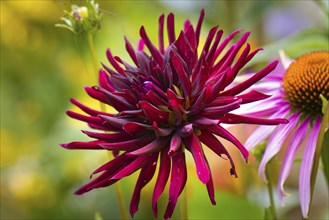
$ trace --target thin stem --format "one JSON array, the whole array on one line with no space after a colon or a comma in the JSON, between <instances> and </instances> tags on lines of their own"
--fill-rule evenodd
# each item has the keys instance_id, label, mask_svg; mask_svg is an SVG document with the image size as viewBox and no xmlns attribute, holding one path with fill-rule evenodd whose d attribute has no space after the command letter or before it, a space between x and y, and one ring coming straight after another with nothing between
<instances>
[{"instance_id":1,"label":"thin stem","mask_svg":"<svg viewBox=\"0 0 329 220\"><path fill-rule=\"evenodd\" d=\"M95 75L94 73L93 75L95 76L94 80L96 84L98 80L98 76L99 66L96 51L93 40L93 34L90 32L87 33L87 38L88 46L92 61ZM115 183L114 186L116 194L118 204L120 209L121 219L124 220L128 220L127 210L126 210L123 193L121 187L119 183ZM104 112L106 112L106 107L104 103L100 102L99 101L101 111ZM108 156L111 161L112 157L112 156L110 151L108 151Z\"/></svg>"},{"instance_id":2,"label":"thin stem","mask_svg":"<svg viewBox=\"0 0 329 220\"><path fill-rule=\"evenodd\" d=\"M180 216L182 220L188 220L187 202L187 192L186 187L185 187L182 192L181 197L180 195L181 199L180 210L180 215L182 216Z\"/></svg>"},{"instance_id":3,"label":"thin stem","mask_svg":"<svg viewBox=\"0 0 329 220\"><path fill-rule=\"evenodd\" d=\"M267 186L268 191L270 200L270 205L269 209L274 220L278 220L276 212L274 199L273 195L272 182L272 178L271 178L269 166L271 164L268 164L265 170L266 176L268 181Z\"/></svg>"}]
</instances>

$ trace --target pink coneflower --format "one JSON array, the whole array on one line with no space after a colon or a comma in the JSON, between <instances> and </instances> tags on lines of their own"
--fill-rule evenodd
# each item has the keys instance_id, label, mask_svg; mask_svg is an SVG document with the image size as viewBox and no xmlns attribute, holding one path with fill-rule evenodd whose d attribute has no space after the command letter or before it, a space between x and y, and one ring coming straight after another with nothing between
<instances>
[{"instance_id":1,"label":"pink coneflower","mask_svg":"<svg viewBox=\"0 0 329 220\"><path fill-rule=\"evenodd\" d=\"M98 111L88 107L73 99L70 101L89 115L83 115L70 111L66 113L71 117L86 122L92 128L105 131L105 133L82 131L87 135L97 140L86 142L72 142L61 146L70 149L110 150L117 154L115 158L97 169L91 175L102 173L74 193L79 195L96 188L109 186L140 169L139 175L130 204L130 212L132 217L138 209L141 190L155 175L157 163L159 163L158 174L153 193L152 206L155 216L157 216L157 201L164 190L170 175L169 200L164 216L169 219L173 212L178 198L185 186L187 175L185 154L186 150L191 153L195 161L197 174L200 181L206 185L211 202L215 204L213 181L207 160L204 154L202 143L220 156L224 155L228 158L231 165L230 174L237 176L233 161L229 153L217 138L218 136L232 142L240 151L246 162L248 157L248 152L240 142L220 124L224 123L233 124L239 123L273 125L288 122L284 119L263 119L236 115L229 112L245 104L264 99L269 96L255 91L240 94L276 68L277 61L271 63L263 69L245 81L226 90L239 72L256 54L260 49L250 52L250 45L245 43L250 33L244 33L237 43L224 50L229 43L240 31L236 31L228 36L221 42L223 31L216 26L210 30L199 57L197 49L199 44L201 26L204 18L204 11L202 11L196 29L187 20L184 25L184 30L176 37L173 14L169 14L167 18L167 29L169 45L165 48L163 35L164 31L164 15L159 18L159 43L158 48L151 42L143 26L140 30L141 39L136 51L126 38L126 48L135 66L129 64L118 57L113 57L111 51L107 50L107 57L114 69L103 65L104 69L99 72L99 86L85 88L86 92L93 98L113 107L118 112L114 114ZM149 54L144 51L144 46L148 48ZM241 55L237 56L241 49Z\"/></svg>"},{"instance_id":2,"label":"pink coneflower","mask_svg":"<svg viewBox=\"0 0 329 220\"><path fill-rule=\"evenodd\" d=\"M266 165L280 150L284 142L291 136L281 167L278 183L279 201L283 206L283 199L286 194L284 190L283 186L290 172L295 157L298 150L305 140L306 144L301 164L299 180L299 189L300 203L303 216L307 217L310 201L310 180L313 161L318 136L323 115L321 111L322 106L322 102L320 98L321 93L327 100L329 97L329 52L314 52L303 55L294 61L287 57L282 52L280 53L282 62L273 73L272 75L264 78L264 80L256 84L251 88L267 93L272 94L272 97L260 102L249 105L247 111L257 110L249 114L258 117L286 117L291 123L284 125L279 125L277 128L260 126L248 139L245 146L249 150L269 138L264 154L259 166L259 174L266 182L265 169Z\"/></svg>"}]
</instances>

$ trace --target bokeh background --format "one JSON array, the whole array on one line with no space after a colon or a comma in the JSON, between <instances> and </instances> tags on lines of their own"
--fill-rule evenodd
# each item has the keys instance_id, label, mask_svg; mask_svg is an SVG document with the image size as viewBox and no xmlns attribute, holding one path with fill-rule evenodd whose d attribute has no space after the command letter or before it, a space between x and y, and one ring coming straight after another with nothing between
<instances>
[{"instance_id":1,"label":"bokeh background","mask_svg":"<svg viewBox=\"0 0 329 220\"><path fill-rule=\"evenodd\" d=\"M81 132L86 126L67 117L64 110L73 108L68 99L73 97L91 105L97 105L84 93L83 86L94 85L92 65L85 38L75 36L68 31L53 26L59 22L64 10L69 10L72 3L80 5L85 1L38 1L22 0L1 1L1 184L1 219L119 219L120 215L113 187L95 190L82 196L73 195L74 190L89 180L89 174L108 159L104 151L70 151L62 148L57 144L77 140L88 140ZM328 18L323 8L328 9L328 1L300 0L296 1L126 1L98 1L104 14L103 27L95 36L95 44L99 61L107 63L105 53L106 49L110 47L114 54L127 59L123 38L124 34L136 46L140 26L144 25L150 37L156 42L157 38L157 20L161 13L175 13L177 32L181 28L185 19L189 19L195 24L201 9L205 8L206 16L202 32L202 41L211 27L219 24L226 35L238 28L252 32L250 39L252 48L264 47L265 51L259 54L248 68L252 69L265 62L278 58L278 49L284 49L293 59L306 52L316 50L329 50L328 39ZM188 159L189 178L187 185L188 207L190 219L263 219L264 209L269 203L265 184L260 181L257 175L257 160L251 157L251 162L246 166L236 149L227 143L237 163L239 178L234 178L229 175L229 163L207 151L215 181L217 206L212 206L208 198L205 186L197 180L193 163ZM291 195L286 201L286 207L276 207L281 219L301 219L298 198L298 171L299 161L288 181L286 186ZM310 219L328 219L328 190L320 170ZM152 219L151 200L154 181L143 190L139 210L134 219ZM137 175L133 175L120 182L128 206ZM254 127L244 128L237 126L231 130L243 142ZM160 200L160 216L162 216L167 198L165 193ZM179 219L179 206L172 217ZM273 176L278 171L274 166Z\"/></svg>"}]
</instances>

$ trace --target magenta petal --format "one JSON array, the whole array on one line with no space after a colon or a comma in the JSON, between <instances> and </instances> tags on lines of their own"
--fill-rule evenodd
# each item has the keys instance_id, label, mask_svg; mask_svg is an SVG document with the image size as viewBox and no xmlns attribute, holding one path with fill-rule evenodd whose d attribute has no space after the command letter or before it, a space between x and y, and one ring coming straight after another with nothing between
<instances>
[{"instance_id":1,"label":"magenta petal","mask_svg":"<svg viewBox=\"0 0 329 220\"><path fill-rule=\"evenodd\" d=\"M73 142L65 144L61 144L59 145L67 149L80 149L78 150L85 149L89 150L94 149L92 150L99 149L105 149L103 148L99 145L105 142L101 141L97 140L98 141L82 142Z\"/></svg>"},{"instance_id":2,"label":"magenta petal","mask_svg":"<svg viewBox=\"0 0 329 220\"><path fill-rule=\"evenodd\" d=\"M232 134L222 127L223 126L217 125L219 126L212 126L209 130L217 135L218 135L223 138L229 141L235 145L240 151L247 163L248 159L249 153L246 149Z\"/></svg>"},{"instance_id":3,"label":"magenta petal","mask_svg":"<svg viewBox=\"0 0 329 220\"><path fill-rule=\"evenodd\" d=\"M133 151L127 153L127 155L131 155L136 156L146 154L153 153L160 150L162 148L168 143L168 139L167 138L161 139L157 138L152 142L148 144L145 146Z\"/></svg>"},{"instance_id":4,"label":"magenta petal","mask_svg":"<svg viewBox=\"0 0 329 220\"><path fill-rule=\"evenodd\" d=\"M149 160L148 163L150 163L142 168L137 181L133 194L130 204L130 213L132 217L133 217L136 212L137 212L140 199L140 196L142 188L148 184L153 177L156 169L158 154L154 154Z\"/></svg>"},{"instance_id":5,"label":"magenta petal","mask_svg":"<svg viewBox=\"0 0 329 220\"><path fill-rule=\"evenodd\" d=\"M270 119L266 119L251 117L244 116L228 113L227 114L220 118L220 123L237 124L243 123L248 124L255 124L266 125L270 125L287 124L289 121L286 119L278 118Z\"/></svg>"},{"instance_id":6,"label":"magenta petal","mask_svg":"<svg viewBox=\"0 0 329 220\"><path fill-rule=\"evenodd\" d=\"M253 102L265 99L271 97L268 95L266 95L257 91L252 90L252 91L249 92L241 95L237 96L237 98L242 99L242 103L240 104L244 104Z\"/></svg>"},{"instance_id":7,"label":"magenta petal","mask_svg":"<svg viewBox=\"0 0 329 220\"><path fill-rule=\"evenodd\" d=\"M143 40L145 44L148 48L150 52L156 61L159 65L160 66L164 65L163 64L163 59L161 54L160 53L152 43L147 35L144 27L142 26L140 30L140 35Z\"/></svg>"},{"instance_id":8,"label":"magenta petal","mask_svg":"<svg viewBox=\"0 0 329 220\"><path fill-rule=\"evenodd\" d=\"M151 156L152 158L152 155L144 155L142 156L136 157L136 159L130 163L130 164L126 166L113 176L112 179L120 179L130 175L136 171L137 170L144 166L148 161Z\"/></svg>"},{"instance_id":9,"label":"magenta petal","mask_svg":"<svg viewBox=\"0 0 329 220\"><path fill-rule=\"evenodd\" d=\"M184 61L178 54L175 50L171 50L170 55L171 61L174 68L177 73L179 79L180 85L185 95L185 96L189 96L191 92L191 83L189 79L189 75L187 72L186 68L186 64Z\"/></svg>"},{"instance_id":10,"label":"magenta petal","mask_svg":"<svg viewBox=\"0 0 329 220\"><path fill-rule=\"evenodd\" d=\"M316 146L317 141L319 134L321 123L322 117L318 117L315 121L308 138L303 156L302 162L300 170L299 183L299 192L300 202L302 213L304 218L308 217L309 208L311 197L311 174L313 163Z\"/></svg>"},{"instance_id":11,"label":"magenta petal","mask_svg":"<svg viewBox=\"0 0 329 220\"><path fill-rule=\"evenodd\" d=\"M131 136L123 132L113 133L102 133L86 131L83 130L82 132L89 136L89 137L94 138L101 140L115 142L123 141L124 140L131 139Z\"/></svg>"},{"instance_id":12,"label":"magenta petal","mask_svg":"<svg viewBox=\"0 0 329 220\"><path fill-rule=\"evenodd\" d=\"M167 30L169 42L170 44L174 43L176 39L175 34L174 18L174 14L172 13L170 13L167 18Z\"/></svg>"},{"instance_id":13,"label":"magenta petal","mask_svg":"<svg viewBox=\"0 0 329 220\"><path fill-rule=\"evenodd\" d=\"M291 170L294 160L297 151L304 139L307 131L309 121L309 117L300 124L294 135L291 139L290 143L289 143L287 151L285 152L285 156L283 160L280 172L278 183L279 200L282 205L283 205L283 198L286 194L283 187L284 183L288 176Z\"/></svg>"},{"instance_id":14,"label":"magenta petal","mask_svg":"<svg viewBox=\"0 0 329 220\"><path fill-rule=\"evenodd\" d=\"M178 151L172 158L172 165L171 176L169 192L169 200L164 216L165 219L170 218L172 215L174 210L179 196L183 190L185 186L187 178L187 173L186 166L185 155L183 151Z\"/></svg>"},{"instance_id":15,"label":"magenta petal","mask_svg":"<svg viewBox=\"0 0 329 220\"><path fill-rule=\"evenodd\" d=\"M103 142L101 145L103 148L111 150L134 150L144 146L152 141L155 137L152 135L148 135L143 137L132 139L133 140L124 141L109 143Z\"/></svg>"},{"instance_id":16,"label":"magenta petal","mask_svg":"<svg viewBox=\"0 0 329 220\"><path fill-rule=\"evenodd\" d=\"M195 135L197 134L192 133L190 137L184 138L183 141L186 147L191 153L194 159L196 166L197 174L200 180L205 184L209 181L210 177L210 169L208 165L208 163L204 155L202 147L199 138Z\"/></svg>"},{"instance_id":17,"label":"magenta petal","mask_svg":"<svg viewBox=\"0 0 329 220\"><path fill-rule=\"evenodd\" d=\"M220 155L225 154L229 160L231 164L230 174L232 175L236 175L234 176L237 177L237 174L235 169L235 165L233 160L229 153L219 140L210 132L207 130L203 130L200 136L199 137L202 143L203 143L208 147L215 153L219 156L222 157L222 156Z\"/></svg>"},{"instance_id":18,"label":"magenta petal","mask_svg":"<svg viewBox=\"0 0 329 220\"><path fill-rule=\"evenodd\" d=\"M123 127L124 131L128 133L129 134L135 134L146 129L150 129L153 127L150 125L134 122L128 122L123 125Z\"/></svg>"},{"instance_id":19,"label":"magenta petal","mask_svg":"<svg viewBox=\"0 0 329 220\"><path fill-rule=\"evenodd\" d=\"M160 166L158 174L158 177L156 181L153 193L152 202L152 208L155 216L157 217L157 202L159 198L163 192L169 177L171 165L170 161L170 157L168 155L166 150L164 149L161 151Z\"/></svg>"},{"instance_id":20,"label":"magenta petal","mask_svg":"<svg viewBox=\"0 0 329 220\"><path fill-rule=\"evenodd\" d=\"M175 154L180 148L181 144L181 138L176 132L171 139L170 148L170 149L168 153L169 156L171 156Z\"/></svg>"},{"instance_id":21,"label":"magenta petal","mask_svg":"<svg viewBox=\"0 0 329 220\"><path fill-rule=\"evenodd\" d=\"M212 204L215 205L216 205L215 197L215 193L213 181L212 177L210 174L210 178L209 180L206 184L209 198L210 198Z\"/></svg>"},{"instance_id":22,"label":"magenta petal","mask_svg":"<svg viewBox=\"0 0 329 220\"><path fill-rule=\"evenodd\" d=\"M155 121L159 123L168 123L169 113L167 112L165 112L156 107L145 101L140 101L139 105L143 110L145 114L150 121L151 122Z\"/></svg>"},{"instance_id":23,"label":"magenta petal","mask_svg":"<svg viewBox=\"0 0 329 220\"><path fill-rule=\"evenodd\" d=\"M114 114L106 113L92 109L86 106L74 99L70 99L71 103L75 105L83 111L88 114L92 116L97 116L99 114L105 114L111 116Z\"/></svg>"}]
</instances>

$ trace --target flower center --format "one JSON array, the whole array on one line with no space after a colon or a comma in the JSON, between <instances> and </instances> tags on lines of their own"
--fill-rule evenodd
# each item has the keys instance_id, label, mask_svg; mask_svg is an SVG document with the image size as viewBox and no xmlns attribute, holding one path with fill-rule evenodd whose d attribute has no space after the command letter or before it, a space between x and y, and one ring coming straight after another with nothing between
<instances>
[{"instance_id":1,"label":"flower center","mask_svg":"<svg viewBox=\"0 0 329 220\"><path fill-rule=\"evenodd\" d=\"M301 56L292 63L287 70L283 79L283 87L287 98L294 109L299 110L303 112L308 114L315 115L321 114L322 102L320 98L321 93L327 100L329 97L329 52L313 52Z\"/></svg>"}]
</instances>

